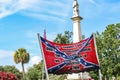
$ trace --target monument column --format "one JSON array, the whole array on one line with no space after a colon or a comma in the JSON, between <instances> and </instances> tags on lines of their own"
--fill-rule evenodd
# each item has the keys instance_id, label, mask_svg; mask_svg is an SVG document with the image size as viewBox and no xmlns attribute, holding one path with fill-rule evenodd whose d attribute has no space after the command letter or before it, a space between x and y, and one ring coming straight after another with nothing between
<instances>
[{"instance_id":1,"label":"monument column","mask_svg":"<svg viewBox=\"0 0 120 80\"><path fill-rule=\"evenodd\" d=\"M82 40L82 35L80 22L83 18L80 16L79 15L79 5L77 0L74 0L73 5L73 15L71 19L72 19L73 23L73 43L80 42L78 41ZM73 74L68 74L67 76L67 80L80 80L82 77L82 73L71 73Z\"/></svg>"},{"instance_id":2,"label":"monument column","mask_svg":"<svg viewBox=\"0 0 120 80\"><path fill-rule=\"evenodd\" d=\"M79 5L77 0L74 0L73 5L73 15L71 19L72 19L73 23L73 43L78 42L81 40L82 40L82 35L80 22L83 18L80 16L79 15Z\"/></svg>"}]
</instances>

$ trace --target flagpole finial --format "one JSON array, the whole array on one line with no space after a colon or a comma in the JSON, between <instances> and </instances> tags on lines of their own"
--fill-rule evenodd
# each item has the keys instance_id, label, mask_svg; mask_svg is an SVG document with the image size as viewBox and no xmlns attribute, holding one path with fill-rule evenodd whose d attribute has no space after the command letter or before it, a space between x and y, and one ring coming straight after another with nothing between
<instances>
[{"instance_id":1,"label":"flagpole finial","mask_svg":"<svg viewBox=\"0 0 120 80\"><path fill-rule=\"evenodd\" d=\"M46 40L46 27L44 30L44 35L43 35Z\"/></svg>"}]
</instances>

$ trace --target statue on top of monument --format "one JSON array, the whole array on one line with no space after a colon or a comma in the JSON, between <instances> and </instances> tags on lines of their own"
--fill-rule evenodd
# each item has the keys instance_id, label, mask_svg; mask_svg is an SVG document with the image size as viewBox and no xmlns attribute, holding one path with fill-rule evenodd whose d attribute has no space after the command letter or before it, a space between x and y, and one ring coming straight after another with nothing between
<instances>
[{"instance_id":1,"label":"statue on top of monument","mask_svg":"<svg viewBox=\"0 0 120 80\"><path fill-rule=\"evenodd\" d=\"M79 6L77 0L74 0L73 7L73 17L75 17L79 16Z\"/></svg>"}]
</instances>

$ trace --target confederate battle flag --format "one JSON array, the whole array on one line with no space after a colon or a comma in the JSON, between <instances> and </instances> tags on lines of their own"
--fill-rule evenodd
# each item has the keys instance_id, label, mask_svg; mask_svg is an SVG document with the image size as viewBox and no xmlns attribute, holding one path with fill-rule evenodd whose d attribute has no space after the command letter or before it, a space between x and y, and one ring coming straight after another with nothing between
<instances>
[{"instance_id":1,"label":"confederate battle flag","mask_svg":"<svg viewBox=\"0 0 120 80\"><path fill-rule=\"evenodd\" d=\"M44 56L45 62L47 69L48 73L58 74L71 73L76 73L80 72L87 71L95 69L99 69L99 64L98 60L97 53L95 45L95 40L93 35L90 36L90 37L84 40L82 40L79 42L71 44L58 44L45 39L46 38L40 37L39 36L40 40L40 41L42 48L43 53L42 53Z\"/></svg>"}]
</instances>

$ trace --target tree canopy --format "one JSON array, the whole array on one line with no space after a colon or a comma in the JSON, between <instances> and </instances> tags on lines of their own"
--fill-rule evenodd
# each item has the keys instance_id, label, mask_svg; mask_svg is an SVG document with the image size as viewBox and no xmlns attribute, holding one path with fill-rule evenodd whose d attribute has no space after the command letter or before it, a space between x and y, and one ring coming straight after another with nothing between
<instances>
[{"instance_id":1,"label":"tree canopy","mask_svg":"<svg viewBox=\"0 0 120 80\"><path fill-rule=\"evenodd\" d=\"M43 68L43 61L40 61L39 64L32 65L34 66L29 68L28 67L27 76L27 80L39 80L40 79L41 80L42 78L42 74L43 70L42 72Z\"/></svg>"},{"instance_id":2,"label":"tree canopy","mask_svg":"<svg viewBox=\"0 0 120 80\"><path fill-rule=\"evenodd\" d=\"M56 38L53 40L54 42L63 44L67 44L72 43L72 37L73 33L69 31L65 31L64 34L60 33L61 34L57 34Z\"/></svg>"},{"instance_id":3,"label":"tree canopy","mask_svg":"<svg viewBox=\"0 0 120 80\"><path fill-rule=\"evenodd\" d=\"M107 26L104 32L101 33L101 34L97 32L96 35L97 49L99 57L101 70L103 78L107 78L108 79L112 77L113 76L115 76L117 78L120 74L120 23L116 24L112 24Z\"/></svg>"}]
</instances>

